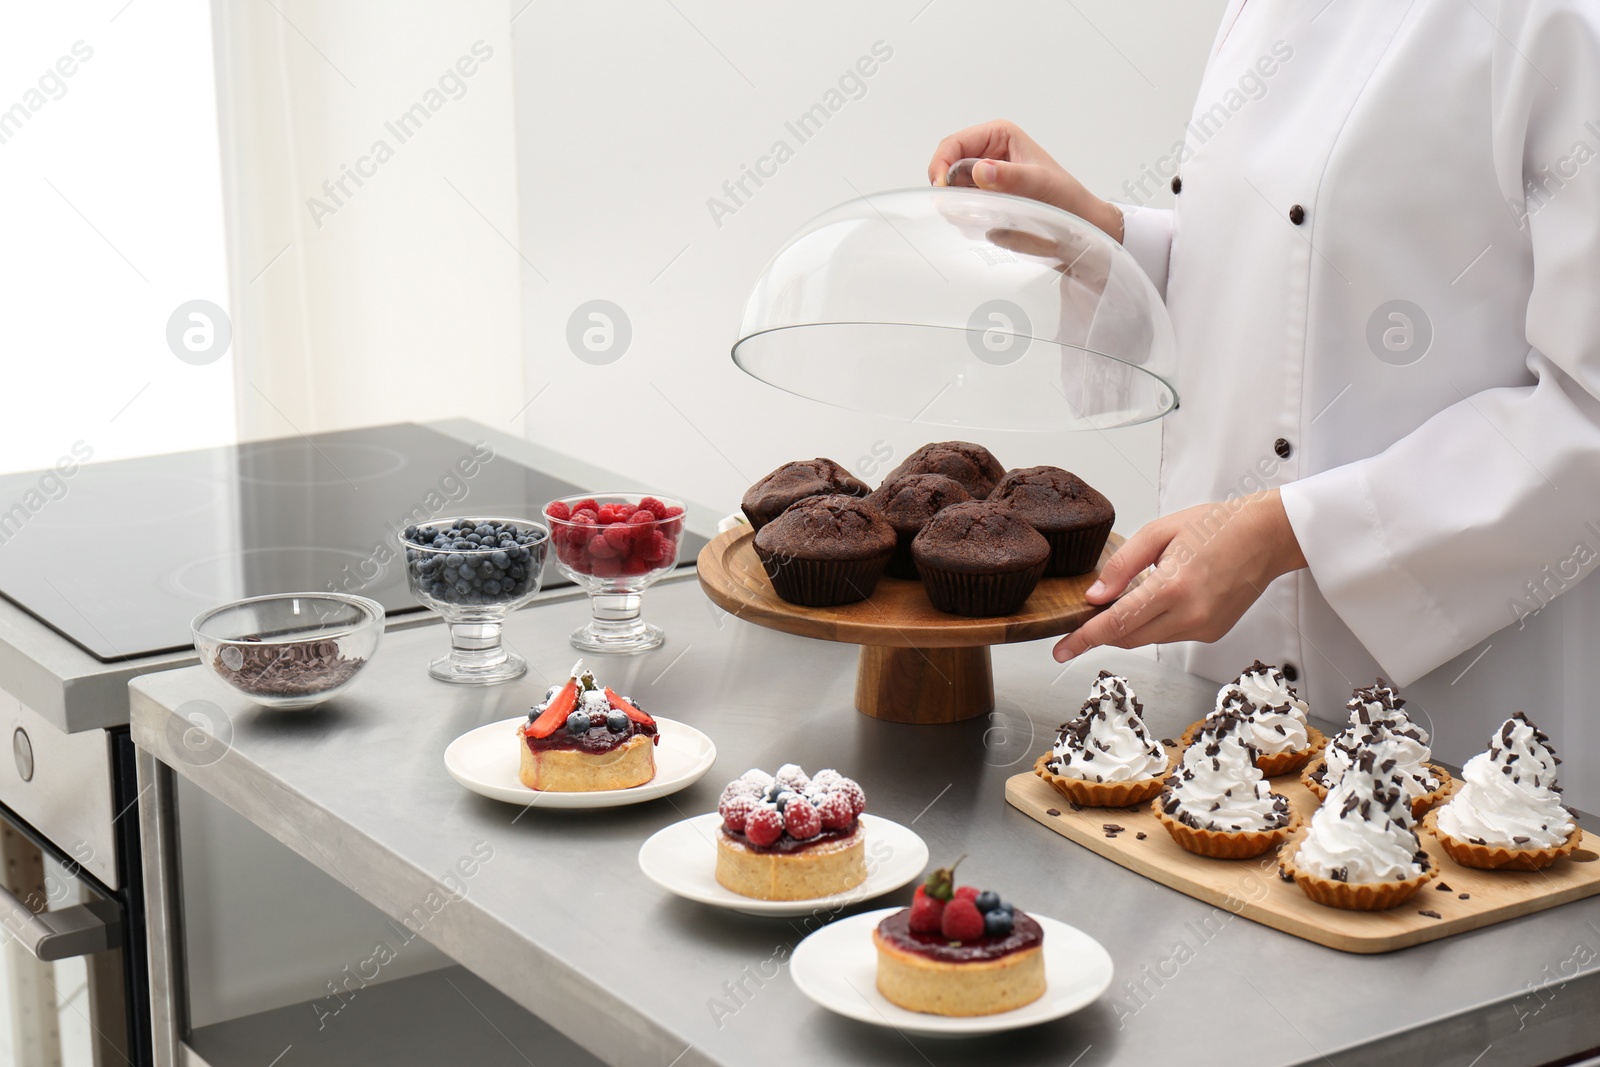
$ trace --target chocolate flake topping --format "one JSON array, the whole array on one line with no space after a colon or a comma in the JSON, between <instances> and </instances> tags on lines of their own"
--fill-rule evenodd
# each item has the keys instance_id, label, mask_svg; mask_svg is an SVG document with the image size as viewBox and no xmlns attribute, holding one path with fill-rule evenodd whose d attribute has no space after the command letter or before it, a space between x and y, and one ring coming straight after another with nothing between
<instances>
[{"instance_id":1,"label":"chocolate flake topping","mask_svg":"<svg viewBox=\"0 0 1600 1067\"><path fill-rule=\"evenodd\" d=\"M1423 916L1429 917L1437 920L1443 918L1438 912L1427 909L1422 909L1417 913Z\"/></svg>"},{"instance_id":2,"label":"chocolate flake topping","mask_svg":"<svg viewBox=\"0 0 1600 1067\"><path fill-rule=\"evenodd\" d=\"M1058 817L1062 814L1060 810L1055 808L1046 808L1046 814L1054 817Z\"/></svg>"}]
</instances>

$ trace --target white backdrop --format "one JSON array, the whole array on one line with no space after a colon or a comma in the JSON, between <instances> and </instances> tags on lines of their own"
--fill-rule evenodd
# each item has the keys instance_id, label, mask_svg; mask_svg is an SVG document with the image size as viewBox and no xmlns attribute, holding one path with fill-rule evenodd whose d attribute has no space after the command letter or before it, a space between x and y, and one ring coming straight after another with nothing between
<instances>
[{"instance_id":1,"label":"white backdrop","mask_svg":"<svg viewBox=\"0 0 1600 1067\"><path fill-rule=\"evenodd\" d=\"M957 432L846 412L780 393L742 374L728 357L745 297L763 263L803 221L860 193L921 184L935 143L959 127L999 116L1016 120L1101 195L1115 196L1179 139L1223 5L1220 0L1032 2L997 5L920 0L731 8L697 0L640 3L529 5L514 22L523 305L529 436L556 447L582 447L591 459L732 510L747 484L789 458L829 455L874 484L910 448ZM978 434L1009 467L1051 462L1073 469L1113 497L1124 533L1154 516L1157 429L1150 426L1106 433ZM594 299L609 301L625 314L632 336L619 359L603 364L567 338L573 312ZM790 126L818 102L831 109L828 120L802 141ZM869 78L846 76L864 55L878 61ZM793 158L763 162L781 139ZM733 185L757 166L772 176ZM1153 203L1171 202L1164 187Z\"/></svg>"}]
</instances>

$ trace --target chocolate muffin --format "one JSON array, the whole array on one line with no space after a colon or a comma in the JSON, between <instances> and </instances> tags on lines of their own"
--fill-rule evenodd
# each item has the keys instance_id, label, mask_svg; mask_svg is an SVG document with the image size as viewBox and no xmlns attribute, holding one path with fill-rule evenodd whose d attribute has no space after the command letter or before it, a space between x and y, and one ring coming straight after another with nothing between
<instances>
[{"instance_id":1,"label":"chocolate muffin","mask_svg":"<svg viewBox=\"0 0 1600 1067\"><path fill-rule=\"evenodd\" d=\"M910 474L885 482L866 499L877 507L897 533L897 548L885 572L894 577L914 579L918 576L911 552L911 543L915 536L936 513L949 505L970 500L970 495L957 481L940 474Z\"/></svg>"},{"instance_id":2,"label":"chocolate muffin","mask_svg":"<svg viewBox=\"0 0 1600 1067\"><path fill-rule=\"evenodd\" d=\"M985 447L970 442L948 441L926 444L912 453L886 477L885 485L905 475L922 473L941 474L958 482L974 500L981 500L987 497L1004 474L1004 468Z\"/></svg>"},{"instance_id":3,"label":"chocolate muffin","mask_svg":"<svg viewBox=\"0 0 1600 1067\"><path fill-rule=\"evenodd\" d=\"M1106 497L1072 473L1054 466L1037 466L1007 472L988 499L1008 505L1047 538L1051 546L1051 556L1045 572L1046 576L1073 576L1094 569L1111 531L1115 516L1114 508Z\"/></svg>"},{"instance_id":4,"label":"chocolate muffin","mask_svg":"<svg viewBox=\"0 0 1600 1067\"><path fill-rule=\"evenodd\" d=\"M1022 517L1003 504L991 501L973 501L951 505L937 513L913 540L912 554L932 605L939 610L965 616L1014 615L1023 606L1042 576L1050 556L1050 543Z\"/></svg>"},{"instance_id":5,"label":"chocolate muffin","mask_svg":"<svg viewBox=\"0 0 1600 1067\"><path fill-rule=\"evenodd\" d=\"M815 608L861 601L870 595L896 547L895 530L871 503L853 496L834 494L800 499L756 533L754 548L779 597L792 603Z\"/></svg>"},{"instance_id":6,"label":"chocolate muffin","mask_svg":"<svg viewBox=\"0 0 1600 1067\"><path fill-rule=\"evenodd\" d=\"M741 502L742 510L756 531L774 519L792 504L807 497L829 494L842 494L855 497L865 497L871 489L834 460L820 458L796 461L784 464L758 481L747 490Z\"/></svg>"}]
</instances>

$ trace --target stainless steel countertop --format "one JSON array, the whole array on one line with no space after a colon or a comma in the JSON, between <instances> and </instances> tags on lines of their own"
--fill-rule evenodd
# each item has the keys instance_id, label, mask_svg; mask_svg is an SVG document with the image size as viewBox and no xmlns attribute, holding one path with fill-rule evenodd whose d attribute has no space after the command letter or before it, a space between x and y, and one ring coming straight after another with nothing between
<instances>
[{"instance_id":1,"label":"stainless steel countertop","mask_svg":"<svg viewBox=\"0 0 1600 1067\"><path fill-rule=\"evenodd\" d=\"M0 687L66 733L124 725L128 720L127 685L131 679L197 663L193 650L149 656L110 663L104 663L11 602L0 599ZM622 490L637 488L626 479L581 460L464 418L425 423L432 429L470 444L487 440L499 455L573 483ZM722 511L690 501L687 506L692 530L711 537ZM397 617L387 624L390 630L429 625L438 621L430 612ZM551 597L570 596L570 589L556 590Z\"/></svg>"},{"instance_id":2,"label":"stainless steel countertop","mask_svg":"<svg viewBox=\"0 0 1600 1067\"><path fill-rule=\"evenodd\" d=\"M132 684L134 741L397 919L438 897L439 880L476 847L494 853L465 883L465 897L440 905L422 936L610 1064L1139 1064L1471 1064L1475 1067L1539 1064L1600 1044L1600 898L1384 956L1346 955L1237 918L1124 870L1038 825L1003 801L1004 779L1028 768L1102 665L1130 676L1157 733L1170 735L1210 707L1215 687L1131 653L1103 649L1062 670L1042 642L995 649L997 710L991 718L928 728L870 720L852 709L855 648L769 632L714 609L692 580L675 580L646 594L645 615L668 629L668 645L644 656L595 663L608 684L707 732L720 748L716 767L695 787L647 805L593 812L528 811L480 798L457 786L441 764L445 745L471 727L522 713L576 658L565 638L587 612L582 600L552 603L515 615L507 634L535 668L524 681L483 692L430 681L424 666L444 646L436 628L393 633L346 697L307 714L260 711L198 667L143 677ZM834 1016L805 999L786 976L756 978L767 960L782 959L815 922L750 918L676 899L646 880L635 863L639 843L663 825L713 809L723 783L749 767L785 763L834 767L863 781L871 811L916 827L938 862L969 854L962 872L1022 905L1081 927L1108 947L1118 970L1112 990L1093 1006L1058 1022L981 1041L918 1039ZM196 759L183 740L192 723L175 712L196 700L232 746L214 763ZM910 888L857 909L909 903Z\"/></svg>"}]
</instances>

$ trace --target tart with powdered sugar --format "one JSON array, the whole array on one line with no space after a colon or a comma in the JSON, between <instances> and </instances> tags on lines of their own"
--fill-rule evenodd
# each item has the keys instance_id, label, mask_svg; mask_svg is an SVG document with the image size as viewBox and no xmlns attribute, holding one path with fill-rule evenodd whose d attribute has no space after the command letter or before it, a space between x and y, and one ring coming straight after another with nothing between
<instances>
[{"instance_id":1,"label":"tart with powdered sugar","mask_svg":"<svg viewBox=\"0 0 1600 1067\"><path fill-rule=\"evenodd\" d=\"M1326 746L1326 737L1307 721L1308 706L1289 683L1279 667L1256 661L1235 679L1220 688L1214 710L1233 709L1245 717L1242 738L1255 749L1257 767L1265 777L1277 777L1300 769ZM1189 746L1202 728L1203 720L1190 725L1181 738L1182 745Z\"/></svg>"},{"instance_id":2,"label":"tart with powdered sugar","mask_svg":"<svg viewBox=\"0 0 1600 1067\"><path fill-rule=\"evenodd\" d=\"M1464 866L1485 869L1539 870L1576 851L1583 833L1562 801L1556 769L1560 761L1551 748L1548 737L1518 711L1501 726L1486 751L1471 758L1463 769L1463 786L1447 804L1428 813L1423 825L1454 860Z\"/></svg>"},{"instance_id":3,"label":"tart with powdered sugar","mask_svg":"<svg viewBox=\"0 0 1600 1067\"><path fill-rule=\"evenodd\" d=\"M829 768L809 777L797 764L784 764L773 776L754 768L727 785L718 806L723 822L718 832L715 877L720 885L740 895L771 901L809 900L847 891L866 881L865 837L860 818L866 802L859 784Z\"/></svg>"},{"instance_id":4,"label":"tart with powdered sugar","mask_svg":"<svg viewBox=\"0 0 1600 1067\"><path fill-rule=\"evenodd\" d=\"M1152 802L1152 812L1179 845L1192 853L1215 858L1234 859L1257 856L1280 844L1300 823L1290 810L1288 798L1273 791L1256 763L1254 747L1247 741L1251 721L1242 711L1227 707L1206 717L1198 734L1183 753L1162 794Z\"/></svg>"},{"instance_id":5,"label":"tart with powdered sugar","mask_svg":"<svg viewBox=\"0 0 1600 1067\"><path fill-rule=\"evenodd\" d=\"M630 788L647 783L655 776L654 750L660 739L656 722L631 699L598 684L593 673L578 662L565 685L551 688L516 731L520 742L519 778L528 788L547 792L591 792Z\"/></svg>"},{"instance_id":6,"label":"tart with powdered sugar","mask_svg":"<svg viewBox=\"0 0 1600 1067\"><path fill-rule=\"evenodd\" d=\"M1034 773L1075 804L1098 807L1128 806L1148 801L1161 791L1171 759L1161 744L1152 738L1142 718L1143 708L1125 679L1102 670L1092 684L1090 695L1077 716L1061 726L1055 745L1035 761Z\"/></svg>"}]
</instances>

